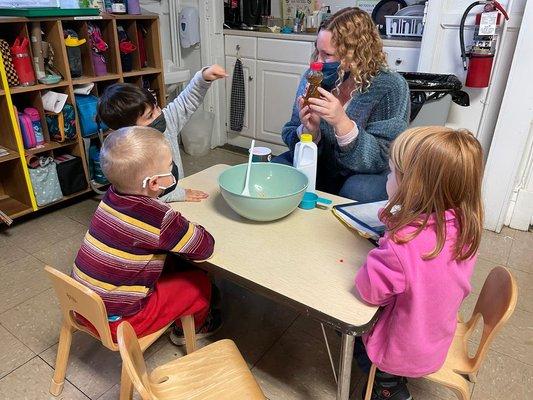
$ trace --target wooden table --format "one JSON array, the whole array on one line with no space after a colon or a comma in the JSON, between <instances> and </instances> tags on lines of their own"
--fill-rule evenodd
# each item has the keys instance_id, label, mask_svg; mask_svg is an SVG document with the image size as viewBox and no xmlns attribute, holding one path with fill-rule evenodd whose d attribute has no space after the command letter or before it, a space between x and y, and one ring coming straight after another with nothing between
<instances>
[{"instance_id":1,"label":"wooden table","mask_svg":"<svg viewBox=\"0 0 533 400\"><path fill-rule=\"evenodd\" d=\"M296 209L292 214L278 221L263 223L250 221L236 214L226 203L220 193L217 181L219 174L229 166L217 165L179 181L181 187L203 190L211 195L208 200L197 203L174 203L172 207L183 213L186 218L203 226L216 238L215 252L212 258L198 266L212 273L233 281L253 291L288 305L342 332L341 356L339 368L337 399L347 400L349 396L350 378L355 336L364 333L372 326L377 315L377 307L368 306L359 300L354 289L354 280L356 272L373 246L366 240L359 237L341 224L330 211L318 209L310 210ZM334 204L346 203L350 200L324 193L317 193L333 200Z\"/></svg>"}]
</instances>

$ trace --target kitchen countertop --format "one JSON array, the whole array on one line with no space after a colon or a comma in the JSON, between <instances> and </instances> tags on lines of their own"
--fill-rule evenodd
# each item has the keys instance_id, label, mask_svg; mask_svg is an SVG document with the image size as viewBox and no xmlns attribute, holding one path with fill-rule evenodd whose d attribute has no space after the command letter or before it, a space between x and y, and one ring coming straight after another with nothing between
<instances>
[{"instance_id":1,"label":"kitchen countertop","mask_svg":"<svg viewBox=\"0 0 533 400\"><path fill-rule=\"evenodd\" d=\"M314 42L316 37L316 33L287 34L266 32L229 29L223 29L223 35L229 35L254 37L300 41ZM391 39L384 37L382 39L385 47L420 48L421 41L417 39L411 38Z\"/></svg>"}]
</instances>

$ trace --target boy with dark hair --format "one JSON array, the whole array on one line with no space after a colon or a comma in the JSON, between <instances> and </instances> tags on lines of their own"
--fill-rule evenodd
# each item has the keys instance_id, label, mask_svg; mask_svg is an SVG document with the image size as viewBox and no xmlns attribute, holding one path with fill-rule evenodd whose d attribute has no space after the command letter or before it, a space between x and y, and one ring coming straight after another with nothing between
<instances>
[{"instance_id":1,"label":"boy with dark hair","mask_svg":"<svg viewBox=\"0 0 533 400\"><path fill-rule=\"evenodd\" d=\"M173 163L172 173L177 181L184 176L179 145L179 135L180 131L200 105L213 81L227 77L226 71L220 66L213 65L204 68L196 73L187 86L172 102L162 109L158 106L155 98L149 90L126 83L119 83L109 86L100 97L98 105L98 117L108 126L114 130L129 126L146 126L154 128L164 134L171 146ZM160 198L165 202L184 201L200 201L208 195L198 190L184 189L176 185L163 191Z\"/></svg>"}]
</instances>

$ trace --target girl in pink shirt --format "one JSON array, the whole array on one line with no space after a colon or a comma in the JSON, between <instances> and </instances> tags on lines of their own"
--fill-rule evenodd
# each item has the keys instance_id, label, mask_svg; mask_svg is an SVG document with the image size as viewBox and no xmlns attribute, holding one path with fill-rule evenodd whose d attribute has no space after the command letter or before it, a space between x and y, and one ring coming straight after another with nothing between
<instances>
[{"instance_id":1,"label":"girl in pink shirt","mask_svg":"<svg viewBox=\"0 0 533 400\"><path fill-rule=\"evenodd\" d=\"M390 172L386 186L390 203L381 211L380 218L386 224L387 230L378 247L370 252L365 263L357 274L355 283L361 298L368 303L382 307L378 321L371 331L363 337L356 350L356 357L364 369L369 368L369 360L378 367L372 396L372 400L408 400L412 398L406 386L406 377L420 377L436 371L443 365L454 335L459 307L471 290L470 282L481 237L483 212L481 199L482 165L482 148L470 131L431 126L408 129L393 142L390 153Z\"/></svg>"}]
</instances>

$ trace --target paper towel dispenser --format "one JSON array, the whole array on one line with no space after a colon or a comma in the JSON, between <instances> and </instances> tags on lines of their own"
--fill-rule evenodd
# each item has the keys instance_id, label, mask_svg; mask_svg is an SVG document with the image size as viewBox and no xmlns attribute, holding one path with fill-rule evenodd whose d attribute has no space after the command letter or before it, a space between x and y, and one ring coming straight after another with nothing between
<instances>
[{"instance_id":1,"label":"paper towel dispenser","mask_svg":"<svg viewBox=\"0 0 533 400\"><path fill-rule=\"evenodd\" d=\"M181 45L184 48L188 48L193 46L200 42L200 38L199 17L198 9L194 7L184 7L180 14L179 29Z\"/></svg>"}]
</instances>

